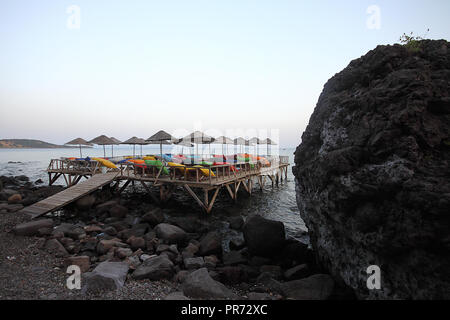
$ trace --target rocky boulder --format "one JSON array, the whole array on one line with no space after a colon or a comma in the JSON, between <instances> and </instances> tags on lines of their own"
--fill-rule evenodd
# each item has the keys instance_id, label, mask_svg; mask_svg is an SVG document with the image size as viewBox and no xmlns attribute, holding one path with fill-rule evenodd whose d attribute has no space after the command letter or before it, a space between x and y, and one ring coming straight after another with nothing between
<instances>
[{"instance_id":1,"label":"rocky boulder","mask_svg":"<svg viewBox=\"0 0 450 320\"><path fill-rule=\"evenodd\" d=\"M142 221L147 222L153 227L159 224L164 222L164 216L161 209L160 208L156 208L151 210L142 217Z\"/></svg>"},{"instance_id":2,"label":"rocky boulder","mask_svg":"<svg viewBox=\"0 0 450 320\"><path fill-rule=\"evenodd\" d=\"M222 254L222 238L221 234L215 231L213 231L208 233L201 239L199 248L199 252L198 254L203 256L215 254L220 255Z\"/></svg>"},{"instance_id":3,"label":"rocky boulder","mask_svg":"<svg viewBox=\"0 0 450 320\"><path fill-rule=\"evenodd\" d=\"M82 291L85 293L98 293L102 291L111 290L116 290L122 287L126 279L129 268L128 264L124 262L102 262L91 272L84 273L82 280Z\"/></svg>"},{"instance_id":4,"label":"rocky boulder","mask_svg":"<svg viewBox=\"0 0 450 320\"><path fill-rule=\"evenodd\" d=\"M75 202L76 207L80 210L87 210L91 208L94 204L96 200L96 197L93 195L88 195L81 198Z\"/></svg>"},{"instance_id":5,"label":"rocky boulder","mask_svg":"<svg viewBox=\"0 0 450 320\"><path fill-rule=\"evenodd\" d=\"M9 204L17 204L21 202L22 201L22 197L21 195L16 193L17 194L14 194L7 198L9 199L7 200Z\"/></svg>"},{"instance_id":6,"label":"rocky boulder","mask_svg":"<svg viewBox=\"0 0 450 320\"><path fill-rule=\"evenodd\" d=\"M174 274L174 265L170 259L165 255L161 255L159 256L154 256L147 259L134 271L132 275L134 279L144 279L149 278L147 279L153 280L170 279Z\"/></svg>"},{"instance_id":7,"label":"rocky boulder","mask_svg":"<svg viewBox=\"0 0 450 320\"><path fill-rule=\"evenodd\" d=\"M237 299L237 296L229 289L221 283L212 279L208 272L207 268L201 268L189 274L184 281L182 285L183 293L187 296L196 299Z\"/></svg>"},{"instance_id":8,"label":"rocky boulder","mask_svg":"<svg viewBox=\"0 0 450 320\"><path fill-rule=\"evenodd\" d=\"M420 40L416 51L401 45L379 46L362 57L351 62L349 66L329 80L325 86L295 154L295 168L296 195L301 217L306 223L317 260L335 277L353 289L358 298L450 299L450 244L448 232L450 223L450 93L449 77L450 71L450 46L447 41ZM381 290L368 290L366 284L368 276L367 270L372 264L381 267Z\"/></svg>"},{"instance_id":9,"label":"rocky boulder","mask_svg":"<svg viewBox=\"0 0 450 320\"><path fill-rule=\"evenodd\" d=\"M258 215L255 215L246 221L243 230L244 238L247 244L248 248L250 254L265 257L272 257L278 255L283 248L285 241L285 230L282 222L275 221L266 219Z\"/></svg>"},{"instance_id":10,"label":"rocky boulder","mask_svg":"<svg viewBox=\"0 0 450 320\"><path fill-rule=\"evenodd\" d=\"M329 275L323 274L317 274L310 277L303 279L286 282L281 284L281 291L284 296L288 299L299 300L324 300L328 299L331 295L333 291L334 287L334 281Z\"/></svg>"},{"instance_id":11,"label":"rocky boulder","mask_svg":"<svg viewBox=\"0 0 450 320\"><path fill-rule=\"evenodd\" d=\"M185 231L178 227L177 226L165 223L160 223L154 229L158 238L164 240L169 243L172 244L183 244L185 243L187 239L187 235Z\"/></svg>"},{"instance_id":12,"label":"rocky boulder","mask_svg":"<svg viewBox=\"0 0 450 320\"><path fill-rule=\"evenodd\" d=\"M16 235L25 236L32 236L38 234L38 230L42 228L52 228L53 226L53 220L51 219L42 219L40 220L36 220L20 224L15 226L13 230L13 231Z\"/></svg>"}]
</instances>

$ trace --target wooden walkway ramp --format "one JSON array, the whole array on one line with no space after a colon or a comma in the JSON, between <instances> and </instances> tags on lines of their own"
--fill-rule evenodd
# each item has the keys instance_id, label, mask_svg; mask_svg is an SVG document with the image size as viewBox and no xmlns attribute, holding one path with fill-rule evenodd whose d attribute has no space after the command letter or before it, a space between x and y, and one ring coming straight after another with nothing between
<instances>
[{"instance_id":1,"label":"wooden walkway ramp","mask_svg":"<svg viewBox=\"0 0 450 320\"><path fill-rule=\"evenodd\" d=\"M59 209L74 201L75 201L105 185L110 183L118 176L119 172L108 172L106 173L93 175L91 178L76 185L70 187L56 194L38 202L23 209L19 212L30 215L32 219Z\"/></svg>"}]
</instances>

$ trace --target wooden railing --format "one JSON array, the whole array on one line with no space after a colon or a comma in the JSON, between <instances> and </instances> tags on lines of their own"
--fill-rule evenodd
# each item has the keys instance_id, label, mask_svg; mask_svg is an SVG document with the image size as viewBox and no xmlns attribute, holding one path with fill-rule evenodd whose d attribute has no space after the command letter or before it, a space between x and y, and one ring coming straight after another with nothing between
<instances>
[{"instance_id":1,"label":"wooden railing","mask_svg":"<svg viewBox=\"0 0 450 320\"><path fill-rule=\"evenodd\" d=\"M92 175L101 172L101 168L98 161L75 160L59 159L52 159L49 164L47 171L50 172L55 172L81 174L90 174Z\"/></svg>"},{"instance_id":2,"label":"wooden railing","mask_svg":"<svg viewBox=\"0 0 450 320\"><path fill-rule=\"evenodd\" d=\"M254 175L260 173L262 169L278 168L280 164L289 164L289 156L269 156L265 158L268 162L261 161L255 161L231 163L216 165L184 165L179 167L166 165L160 166L143 164L125 163L118 164L118 169L112 169L103 167L98 161L92 160L88 161L84 160L52 159L47 170L50 172L57 172L82 175L83 174L93 175L102 172L119 170L122 177L127 178L145 178L154 180L155 185L159 180L170 181L186 181L200 183L213 184L229 180L242 178L250 175Z\"/></svg>"}]
</instances>

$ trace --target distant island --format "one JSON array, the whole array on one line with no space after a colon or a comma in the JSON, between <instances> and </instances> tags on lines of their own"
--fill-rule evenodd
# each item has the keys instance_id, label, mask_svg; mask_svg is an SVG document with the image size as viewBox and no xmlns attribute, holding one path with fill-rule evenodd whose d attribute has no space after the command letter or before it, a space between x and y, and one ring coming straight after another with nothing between
<instances>
[{"instance_id":1,"label":"distant island","mask_svg":"<svg viewBox=\"0 0 450 320\"><path fill-rule=\"evenodd\" d=\"M38 140L28 139L1 139L0 142L0 148L76 148L76 146L69 146L52 144L50 143Z\"/></svg>"}]
</instances>

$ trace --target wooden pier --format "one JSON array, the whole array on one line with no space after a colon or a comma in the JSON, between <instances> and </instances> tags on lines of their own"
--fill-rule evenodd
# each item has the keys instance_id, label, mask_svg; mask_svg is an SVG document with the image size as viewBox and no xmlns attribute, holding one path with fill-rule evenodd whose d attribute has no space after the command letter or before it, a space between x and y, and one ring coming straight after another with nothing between
<instances>
[{"instance_id":1,"label":"wooden pier","mask_svg":"<svg viewBox=\"0 0 450 320\"><path fill-rule=\"evenodd\" d=\"M98 174L89 179L78 184L70 187L56 194L36 203L24 208L20 212L27 214L34 218L38 217L50 212L60 209L70 203L77 200L110 183L118 177L118 172L106 172L108 173Z\"/></svg>"},{"instance_id":2,"label":"wooden pier","mask_svg":"<svg viewBox=\"0 0 450 320\"><path fill-rule=\"evenodd\" d=\"M232 200L237 201L238 193L241 187L251 196L254 184L258 183L262 191L267 179L271 180L272 186L277 185L287 179L287 172L289 164L289 158L284 156L271 156L269 165L258 161L206 166L191 165L175 166L160 166L138 165L130 163L119 164L118 169L108 169L101 167L97 161L82 161L59 159L52 159L47 169L50 185L62 176L67 184L67 189L55 195L23 209L22 211L29 214L34 218L49 212L57 210L70 203L108 184L112 184L112 189L120 193L130 184L138 183L143 186L153 201L158 204L167 202L175 190L180 187L190 195L206 213L210 213L221 189L225 189ZM160 188L156 194L150 187ZM89 180L80 182L83 177Z\"/></svg>"}]
</instances>

